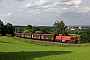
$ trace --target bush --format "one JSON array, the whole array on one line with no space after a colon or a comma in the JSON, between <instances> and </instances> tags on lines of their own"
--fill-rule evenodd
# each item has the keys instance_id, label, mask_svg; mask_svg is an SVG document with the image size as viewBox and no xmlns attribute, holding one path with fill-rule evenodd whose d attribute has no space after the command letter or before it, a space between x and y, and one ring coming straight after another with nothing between
<instances>
[{"instance_id":1,"label":"bush","mask_svg":"<svg viewBox=\"0 0 90 60\"><path fill-rule=\"evenodd\" d=\"M7 37L12 37L12 35L10 34L6 34Z\"/></svg>"},{"instance_id":2,"label":"bush","mask_svg":"<svg viewBox=\"0 0 90 60\"><path fill-rule=\"evenodd\" d=\"M36 34L42 34L42 32L40 31L35 31Z\"/></svg>"},{"instance_id":3,"label":"bush","mask_svg":"<svg viewBox=\"0 0 90 60\"><path fill-rule=\"evenodd\" d=\"M1 37L3 35L1 34L0 34Z\"/></svg>"},{"instance_id":4,"label":"bush","mask_svg":"<svg viewBox=\"0 0 90 60\"><path fill-rule=\"evenodd\" d=\"M90 29L87 29L81 34L80 39L80 43L90 43Z\"/></svg>"}]
</instances>

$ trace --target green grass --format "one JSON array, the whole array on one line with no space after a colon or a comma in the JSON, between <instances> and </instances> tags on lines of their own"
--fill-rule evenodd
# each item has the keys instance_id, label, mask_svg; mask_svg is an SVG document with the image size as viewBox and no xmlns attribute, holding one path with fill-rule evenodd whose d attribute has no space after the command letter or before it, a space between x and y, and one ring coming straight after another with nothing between
<instances>
[{"instance_id":1,"label":"green grass","mask_svg":"<svg viewBox=\"0 0 90 60\"><path fill-rule=\"evenodd\" d=\"M54 45L56 46L50 45L41 45L41 42L40 45L35 43L35 41L33 45L33 43L28 43L19 41L17 41L21 39L19 39L17 40L11 37L7 37L3 36L5 37L0 37L0 60L90 60L90 56L89 58L90 54L90 47L88 46L76 47L78 46L72 47L74 46L67 47L63 46L65 47ZM22 40L24 41L23 38Z\"/></svg>"}]
</instances>

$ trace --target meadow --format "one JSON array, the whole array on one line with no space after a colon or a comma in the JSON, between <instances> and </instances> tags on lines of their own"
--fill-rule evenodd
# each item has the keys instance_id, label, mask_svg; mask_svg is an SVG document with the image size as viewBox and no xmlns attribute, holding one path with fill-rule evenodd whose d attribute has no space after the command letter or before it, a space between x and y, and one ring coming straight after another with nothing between
<instances>
[{"instance_id":1,"label":"meadow","mask_svg":"<svg viewBox=\"0 0 90 60\"><path fill-rule=\"evenodd\" d=\"M56 45L55 46L53 45L41 45L34 43L28 43L20 41L20 39L15 39L12 37L0 36L0 60L90 60L90 46L62 46L58 45L60 46Z\"/></svg>"}]
</instances>

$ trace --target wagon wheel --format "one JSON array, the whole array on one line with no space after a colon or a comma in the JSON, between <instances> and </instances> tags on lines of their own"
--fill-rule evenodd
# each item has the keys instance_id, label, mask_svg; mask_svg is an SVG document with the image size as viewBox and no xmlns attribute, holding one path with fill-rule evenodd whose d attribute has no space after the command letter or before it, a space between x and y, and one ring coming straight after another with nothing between
<instances>
[{"instance_id":1,"label":"wagon wheel","mask_svg":"<svg viewBox=\"0 0 90 60\"><path fill-rule=\"evenodd\" d=\"M71 43L75 43L75 41L73 40L71 40Z\"/></svg>"}]
</instances>

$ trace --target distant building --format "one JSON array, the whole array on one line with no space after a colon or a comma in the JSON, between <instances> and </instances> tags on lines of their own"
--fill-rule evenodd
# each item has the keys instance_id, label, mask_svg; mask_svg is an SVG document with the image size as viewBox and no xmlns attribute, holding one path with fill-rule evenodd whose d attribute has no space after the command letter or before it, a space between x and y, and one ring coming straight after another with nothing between
<instances>
[{"instance_id":1,"label":"distant building","mask_svg":"<svg viewBox=\"0 0 90 60\"><path fill-rule=\"evenodd\" d=\"M72 26L68 26L67 29L73 30L78 29Z\"/></svg>"},{"instance_id":2,"label":"distant building","mask_svg":"<svg viewBox=\"0 0 90 60\"><path fill-rule=\"evenodd\" d=\"M67 29L70 29L69 25Z\"/></svg>"},{"instance_id":3,"label":"distant building","mask_svg":"<svg viewBox=\"0 0 90 60\"><path fill-rule=\"evenodd\" d=\"M71 30L75 30L72 26Z\"/></svg>"},{"instance_id":4,"label":"distant building","mask_svg":"<svg viewBox=\"0 0 90 60\"><path fill-rule=\"evenodd\" d=\"M78 29L82 29L82 26L79 26Z\"/></svg>"}]
</instances>

